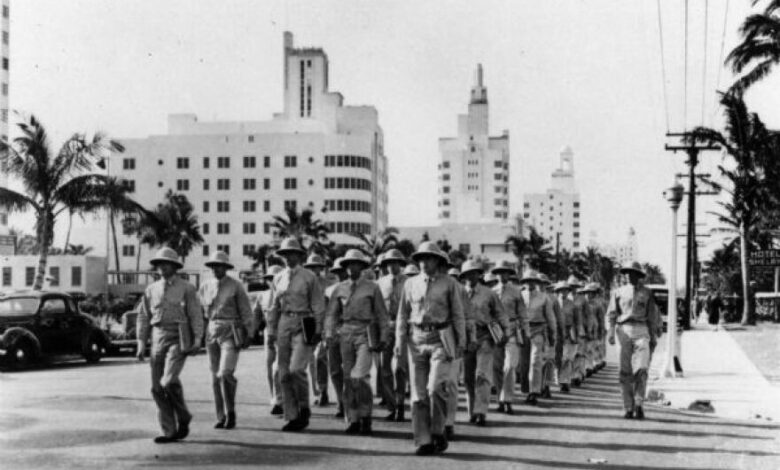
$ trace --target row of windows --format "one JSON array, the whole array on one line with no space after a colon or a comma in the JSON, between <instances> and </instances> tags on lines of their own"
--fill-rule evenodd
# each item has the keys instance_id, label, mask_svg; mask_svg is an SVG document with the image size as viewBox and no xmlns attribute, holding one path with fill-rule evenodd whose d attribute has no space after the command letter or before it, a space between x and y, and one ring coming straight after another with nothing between
<instances>
[{"instance_id":1,"label":"row of windows","mask_svg":"<svg viewBox=\"0 0 780 470\"><path fill-rule=\"evenodd\" d=\"M229 156L221 156L217 158L217 169L227 169L231 168L231 161ZM190 169L190 157L176 157L176 169ZM243 168L257 168L257 160L256 156L243 156ZM287 168L297 167L297 156L293 155L286 155L284 158L284 167ZM135 158L123 158L123 170L132 170L136 169ZM209 169L211 160L207 155L202 158L202 165L203 169ZM263 168L271 168L271 156L263 156ZM3 94L7 96L8 86L5 82L3 85ZM163 160L159 159L157 164L163 166ZM310 163L314 161L312 157L309 158Z\"/></svg>"},{"instance_id":2,"label":"row of windows","mask_svg":"<svg viewBox=\"0 0 780 470\"><path fill-rule=\"evenodd\" d=\"M371 213L371 203L366 201L354 200L325 200L324 205L327 210L334 211L363 212Z\"/></svg>"},{"instance_id":3,"label":"row of windows","mask_svg":"<svg viewBox=\"0 0 780 470\"><path fill-rule=\"evenodd\" d=\"M329 177L325 179L325 189L355 189L371 191L372 187L370 180L359 178L337 177Z\"/></svg>"},{"instance_id":4,"label":"row of windows","mask_svg":"<svg viewBox=\"0 0 780 470\"><path fill-rule=\"evenodd\" d=\"M256 250L257 245L251 244L242 244L242 256L249 256L252 252ZM230 255L230 245L226 244L216 244L216 250L225 252L226 254ZM206 257L210 256L210 245L204 244L202 247L202 255ZM270 233L271 229L270 225L268 225L266 233Z\"/></svg>"},{"instance_id":5,"label":"row of windows","mask_svg":"<svg viewBox=\"0 0 780 470\"><path fill-rule=\"evenodd\" d=\"M352 222L327 222L326 226L331 233L348 233L369 234L371 231L371 225L366 223Z\"/></svg>"},{"instance_id":6,"label":"row of windows","mask_svg":"<svg viewBox=\"0 0 780 470\"><path fill-rule=\"evenodd\" d=\"M577 210L580 206L580 202L575 201L574 203L573 201L573 207ZM525 210L530 208L530 203L525 201L524 206ZM544 206L544 202L540 202L539 204L540 206ZM561 207L563 204L561 201L559 204ZM552 206L550 206L550 210L554 210ZM551 200L553 196L551 194L550 198Z\"/></svg>"},{"instance_id":7,"label":"row of windows","mask_svg":"<svg viewBox=\"0 0 780 470\"><path fill-rule=\"evenodd\" d=\"M352 155L324 155L325 167L351 167L362 168L370 170L372 165L370 159L365 157Z\"/></svg>"},{"instance_id":8,"label":"row of windows","mask_svg":"<svg viewBox=\"0 0 780 470\"><path fill-rule=\"evenodd\" d=\"M48 286L53 287L59 287L61 284L60 267L56 266L49 266ZM82 266L71 266L71 287L78 287L82 286ZM12 286L13 278L13 268L7 266L2 268L1 282L3 287L8 287ZM25 286L32 286L37 272L37 267L25 267Z\"/></svg>"}]
</instances>

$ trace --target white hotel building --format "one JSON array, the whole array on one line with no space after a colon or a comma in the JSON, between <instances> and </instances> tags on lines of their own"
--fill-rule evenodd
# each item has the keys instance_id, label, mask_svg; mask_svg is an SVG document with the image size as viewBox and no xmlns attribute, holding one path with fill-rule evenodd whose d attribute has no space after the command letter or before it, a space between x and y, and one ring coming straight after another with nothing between
<instances>
[{"instance_id":1,"label":"white hotel building","mask_svg":"<svg viewBox=\"0 0 780 470\"><path fill-rule=\"evenodd\" d=\"M10 66L9 62L10 58L10 0L2 0L1 4L2 10L2 15L0 22L2 33L2 42L0 49L2 53L2 69L0 69L0 136L4 140L8 139L9 129L9 78ZM0 209L0 236L8 234L8 214L2 209ZM13 254L12 240L9 238L4 238L0 240L0 254ZM8 178L4 168L0 168L0 187L8 187Z\"/></svg>"},{"instance_id":2,"label":"white hotel building","mask_svg":"<svg viewBox=\"0 0 780 470\"><path fill-rule=\"evenodd\" d=\"M167 134L140 139L124 139L126 150L111 170L134 188L136 200L148 208L155 208L169 189L185 195L194 206L205 242L187 258L187 267L198 268L215 249L228 251L237 268L247 268L252 262L243 255L256 245L273 242L275 235L271 227L273 215L284 215L284 207L310 208L331 228L331 238L338 243L354 243L358 240L348 235L353 232L372 233L387 226L387 163L377 110L371 106L345 106L343 96L328 89L328 57L321 48L293 48L293 35L287 31L284 35L284 110L268 121L236 122L201 122L192 114L169 115ZM118 241L122 269L134 269L138 242L134 235L121 235ZM145 248L140 261L143 270L152 254Z\"/></svg>"}]
</instances>

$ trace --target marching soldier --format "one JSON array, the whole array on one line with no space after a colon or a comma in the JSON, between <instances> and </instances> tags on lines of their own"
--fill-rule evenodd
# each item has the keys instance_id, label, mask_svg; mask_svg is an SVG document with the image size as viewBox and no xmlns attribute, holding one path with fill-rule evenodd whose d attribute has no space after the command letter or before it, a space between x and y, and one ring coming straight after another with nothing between
<instances>
[{"instance_id":1,"label":"marching soldier","mask_svg":"<svg viewBox=\"0 0 780 470\"><path fill-rule=\"evenodd\" d=\"M330 378L335 392L338 406L337 411L334 417L339 419L344 418L344 403L343 399L344 379L344 373L342 365L342 361L340 341L338 334L338 330L341 325L336 322L330 340L326 345ZM338 282L327 287L324 292L326 302L329 306L332 295L339 283L345 281L347 277L346 271L342 265L342 258L337 258L334 262L330 272L338 277Z\"/></svg>"},{"instance_id":2,"label":"marching soldier","mask_svg":"<svg viewBox=\"0 0 780 470\"><path fill-rule=\"evenodd\" d=\"M341 261L347 271L349 279L340 283L333 292L328 307L325 329L325 340L328 344L332 339L336 324L341 324L338 333L344 372L349 374L349 378L344 387L343 394L345 405L346 420L349 424L345 431L348 434L361 434L366 435L371 433L371 412L373 401L370 379L372 360L371 355L372 351L380 351L386 347L388 332L388 320L382 293L376 283L362 278L362 271L370 267L370 263L359 250L350 249Z\"/></svg>"},{"instance_id":3,"label":"marching soldier","mask_svg":"<svg viewBox=\"0 0 780 470\"><path fill-rule=\"evenodd\" d=\"M494 349L504 347L511 334L509 322L501 301L493 290L479 283L483 275L483 267L478 261L468 260L461 266L461 279L465 279L465 287L476 335L464 359L465 379L468 401L468 408L471 422L479 426L485 426L492 385Z\"/></svg>"},{"instance_id":4,"label":"marching soldier","mask_svg":"<svg viewBox=\"0 0 780 470\"><path fill-rule=\"evenodd\" d=\"M274 280L275 297L269 318L269 343L276 345L278 353L278 365L282 390L284 416L287 422L281 430L285 431L301 431L308 426L311 413L309 401L307 363L314 345L318 343L321 334L325 305L321 284L313 273L303 268L301 264L306 254L296 239L288 238L283 241L276 253L284 258L287 266Z\"/></svg>"},{"instance_id":5,"label":"marching soldier","mask_svg":"<svg viewBox=\"0 0 780 470\"><path fill-rule=\"evenodd\" d=\"M327 350L320 341L314 348L312 357L309 363L309 372L312 383L312 388L313 394L317 397L315 401L316 405L323 407L329 405L328 385ZM327 281L323 276L323 272L326 265L321 256L314 253L310 254L303 266L314 273L321 285L323 292L327 286Z\"/></svg>"},{"instance_id":6,"label":"marching soldier","mask_svg":"<svg viewBox=\"0 0 780 470\"><path fill-rule=\"evenodd\" d=\"M559 334L563 334L559 341L562 345L562 353L558 376L558 381L561 393L570 393L570 388L573 364L576 355L576 351L579 334L579 322L573 302L568 296L571 289L565 280L556 284L554 288L557 295L556 303L558 303L561 314L562 323L559 327Z\"/></svg>"},{"instance_id":7,"label":"marching soldier","mask_svg":"<svg viewBox=\"0 0 780 470\"><path fill-rule=\"evenodd\" d=\"M516 372L520 356L520 348L527 340L529 336L529 325L524 302L520 290L510 282L510 278L514 273L514 268L511 263L502 260L490 272L498 277L499 282L493 289L500 299L508 319L510 328L506 345L502 348L496 346L494 356L494 369L495 385L499 395L499 412L505 412L510 415L514 414L512 407L514 400L514 391L516 379Z\"/></svg>"},{"instance_id":8,"label":"marching soldier","mask_svg":"<svg viewBox=\"0 0 780 470\"><path fill-rule=\"evenodd\" d=\"M587 372L588 368L588 348L589 334L591 326L590 313L588 308L587 301L579 291L583 286L575 276L570 276L567 281L570 288L570 296L575 308L575 314L579 320L579 326L577 348L572 374L572 378L571 382L573 386L578 387L582 384L589 375Z\"/></svg>"},{"instance_id":9,"label":"marching soldier","mask_svg":"<svg viewBox=\"0 0 780 470\"><path fill-rule=\"evenodd\" d=\"M187 354L199 349L203 335L203 315L199 304L195 287L176 274L183 266L173 249L166 247L157 251L151 262L152 266L160 272L161 278L148 286L142 300L137 319L137 358L143 362L145 350L151 326L151 353L150 358L152 385L152 394L158 409L158 418L163 434L155 438L154 442L160 444L174 442L187 437L192 417L184 400L182 384L179 379Z\"/></svg>"},{"instance_id":10,"label":"marching soldier","mask_svg":"<svg viewBox=\"0 0 780 470\"><path fill-rule=\"evenodd\" d=\"M238 379L234 375L238 360L240 349L249 345L250 332L254 331L252 313L249 298L242 284L235 279L227 275L227 271L233 268L226 253L221 251L216 251L205 264L214 273L214 278L204 282L198 292L208 323L206 342L206 349L210 364L217 419L215 429L232 429L236 426L235 398Z\"/></svg>"},{"instance_id":11,"label":"marching soldier","mask_svg":"<svg viewBox=\"0 0 780 470\"><path fill-rule=\"evenodd\" d=\"M460 296L454 280L442 273L442 267L448 263L448 258L434 242L423 242L411 258L422 267L423 273L409 280L405 283L396 323L396 338L395 355L400 356L404 342L407 338L407 327L411 325L408 341L412 390L412 421L417 455L431 455L445 451L448 445L444 432L447 410L448 391L447 380L453 359L460 357L465 346L465 320Z\"/></svg>"},{"instance_id":12,"label":"marching soldier","mask_svg":"<svg viewBox=\"0 0 780 470\"><path fill-rule=\"evenodd\" d=\"M596 297L599 289L598 284L592 283L588 283L581 291L587 301L588 309L590 316L590 324L588 353L588 367L593 375L600 369L601 358L600 360L600 342L603 337L604 326L603 319L605 312L601 303Z\"/></svg>"},{"instance_id":13,"label":"marching soldier","mask_svg":"<svg viewBox=\"0 0 780 470\"><path fill-rule=\"evenodd\" d=\"M383 349L379 352L380 356L378 373L382 378L380 382L381 388L380 395L386 403L389 413L386 417L385 421L404 421L404 402L408 371L408 358L403 355L397 362L395 371L393 367L394 349L391 343L388 348ZM380 268L388 273L379 279L377 283L381 291L389 318L389 327L391 331L395 331L395 318L397 314L401 296L406 278L401 272L402 268L406 263L406 259L398 249L392 249L381 255ZM395 338L390 338L391 342Z\"/></svg>"},{"instance_id":14,"label":"marching soldier","mask_svg":"<svg viewBox=\"0 0 780 470\"><path fill-rule=\"evenodd\" d=\"M628 284L622 286L613 292L607 312L609 328L608 339L609 343L614 345L618 337L620 362L619 371L623 402L626 419L644 419L643 401L644 402L651 349L655 346L661 323L652 292L640 282L646 275L637 262L632 265L621 268L620 272L628 277Z\"/></svg>"},{"instance_id":15,"label":"marching soldier","mask_svg":"<svg viewBox=\"0 0 780 470\"><path fill-rule=\"evenodd\" d=\"M529 393L526 399L526 403L536 405L542 390L542 383L543 379L542 372L546 348L554 345L557 327L552 304L546 293L540 290L545 282L536 271L531 271L520 279L528 286L528 298L526 305L529 322L530 349L529 366Z\"/></svg>"},{"instance_id":16,"label":"marching soldier","mask_svg":"<svg viewBox=\"0 0 780 470\"><path fill-rule=\"evenodd\" d=\"M263 275L263 279L267 282L269 286L268 290L261 292L257 299L254 309L255 325L259 327L261 323L265 325L264 337L264 343L266 351L266 362L267 380L269 385L271 410L271 415L281 416L283 413L281 393L281 383L278 369L277 352L276 345L269 341L269 329L267 323L266 314L270 312L274 297L273 282L274 277L284 269L280 266L274 265L268 268L268 272Z\"/></svg>"},{"instance_id":17,"label":"marching soldier","mask_svg":"<svg viewBox=\"0 0 780 470\"><path fill-rule=\"evenodd\" d=\"M559 305L556 299L551 281L543 273L541 276L545 284L540 288L548 297L552 306L557 328L554 344L549 344L545 346L544 361L542 378L543 376L542 392L541 396L548 399L552 397L551 392L551 386L557 382L557 375L559 360L558 354L559 348L562 348L561 340L562 336L562 326L563 320Z\"/></svg>"},{"instance_id":18,"label":"marching soldier","mask_svg":"<svg viewBox=\"0 0 780 470\"><path fill-rule=\"evenodd\" d=\"M448 441L453 441L455 434L455 427L459 398L459 389L458 384L461 371L463 364L463 358L461 357L453 360L451 365L447 383L449 388L449 393L447 405L447 416L445 424L445 436ZM460 270L456 267L451 267L446 274L456 281L456 285L461 296L464 311L466 340L466 346L467 350L474 341L475 336L474 323L471 313L470 302L464 286L461 282L460 275Z\"/></svg>"},{"instance_id":19,"label":"marching soldier","mask_svg":"<svg viewBox=\"0 0 780 470\"><path fill-rule=\"evenodd\" d=\"M606 310L607 306L601 293L602 289L600 283L591 283L592 296L590 296L592 304L590 308L594 312L594 316L597 322L596 357L596 361L595 370L600 370L604 368L606 364L605 360L606 356L606 329L605 325L606 317Z\"/></svg>"}]
</instances>

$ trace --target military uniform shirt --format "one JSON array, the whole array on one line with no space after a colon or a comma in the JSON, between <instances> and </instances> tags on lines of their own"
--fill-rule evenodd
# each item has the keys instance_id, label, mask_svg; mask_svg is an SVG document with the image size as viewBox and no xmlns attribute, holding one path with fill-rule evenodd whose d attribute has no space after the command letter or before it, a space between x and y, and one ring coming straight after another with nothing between
<instances>
[{"instance_id":1,"label":"military uniform shirt","mask_svg":"<svg viewBox=\"0 0 780 470\"><path fill-rule=\"evenodd\" d=\"M388 341L388 316L380 288L373 282L362 278L356 281L346 280L338 284L333 293L330 300L325 321L325 337L332 337L338 324L343 323L348 324L354 322L369 324L374 322L379 328L380 340Z\"/></svg>"},{"instance_id":2,"label":"military uniform shirt","mask_svg":"<svg viewBox=\"0 0 780 470\"><path fill-rule=\"evenodd\" d=\"M469 300L472 317L477 328L483 328L493 321L498 321L505 332L509 332L509 321L501 301L493 290L478 283L475 287L465 286L466 293Z\"/></svg>"},{"instance_id":3,"label":"military uniform shirt","mask_svg":"<svg viewBox=\"0 0 780 470\"><path fill-rule=\"evenodd\" d=\"M525 303L520 290L516 287L510 284L502 284L500 283L493 287L493 291L498 295L504 308L504 310L510 321L515 321L519 331L523 331L528 336L530 333L530 327L527 315Z\"/></svg>"},{"instance_id":4,"label":"military uniform shirt","mask_svg":"<svg viewBox=\"0 0 780 470\"><path fill-rule=\"evenodd\" d=\"M465 318L461 295L457 289L458 282L445 274L438 274L432 277L422 273L405 281L396 322L396 344L403 344L409 323L420 325L440 324L450 322L454 329L458 346L465 347L466 338L465 333Z\"/></svg>"},{"instance_id":5,"label":"military uniform shirt","mask_svg":"<svg viewBox=\"0 0 780 470\"><path fill-rule=\"evenodd\" d=\"M660 319L652 292L644 286L627 284L614 291L611 298L607 312L607 316L609 323L611 329L617 324L621 324L626 322L645 323L648 325L651 335L657 336L658 329L660 325Z\"/></svg>"},{"instance_id":6,"label":"military uniform shirt","mask_svg":"<svg viewBox=\"0 0 780 470\"><path fill-rule=\"evenodd\" d=\"M239 321L244 324L248 331L252 331L252 310L248 296L242 284L231 276L226 276L219 280L215 278L204 282L199 290L199 296L204 309L205 317L211 321Z\"/></svg>"},{"instance_id":7,"label":"military uniform shirt","mask_svg":"<svg viewBox=\"0 0 780 470\"><path fill-rule=\"evenodd\" d=\"M176 327L181 323L190 323L194 339L203 337L203 315L199 303L195 286L175 275L167 281L163 278L153 283L146 288L139 310L136 328L138 340L145 343L149 337L149 326Z\"/></svg>"},{"instance_id":8,"label":"military uniform shirt","mask_svg":"<svg viewBox=\"0 0 780 470\"><path fill-rule=\"evenodd\" d=\"M294 269L286 268L274 277L274 297L268 321L270 334L275 335L277 331L279 319L282 314L289 313L304 315L313 315L317 323L317 330L321 332L325 308L325 301L320 281L314 273L297 265Z\"/></svg>"},{"instance_id":9,"label":"military uniform shirt","mask_svg":"<svg viewBox=\"0 0 780 470\"><path fill-rule=\"evenodd\" d=\"M404 284L406 280L406 276L402 274L396 275L389 274L380 278L377 282L382 294L387 312L389 316L391 326L394 326L396 316L398 312L398 308L403 289Z\"/></svg>"}]
</instances>

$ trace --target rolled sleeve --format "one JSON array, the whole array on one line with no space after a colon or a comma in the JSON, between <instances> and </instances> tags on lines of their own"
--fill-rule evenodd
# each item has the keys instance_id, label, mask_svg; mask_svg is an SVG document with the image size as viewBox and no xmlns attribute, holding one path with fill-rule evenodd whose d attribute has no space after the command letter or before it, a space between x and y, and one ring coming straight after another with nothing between
<instances>
[{"instance_id":1,"label":"rolled sleeve","mask_svg":"<svg viewBox=\"0 0 780 470\"><path fill-rule=\"evenodd\" d=\"M457 343L460 348L465 348L466 344L466 327L464 309L460 294L457 288L455 288L455 281L453 281L452 287L449 291L449 301L451 312L454 330L457 336Z\"/></svg>"},{"instance_id":2,"label":"rolled sleeve","mask_svg":"<svg viewBox=\"0 0 780 470\"><path fill-rule=\"evenodd\" d=\"M411 310L411 306L409 298L409 283L407 282L403 288L396 319L396 329L395 333L396 337L396 345L400 345L404 343L406 339L408 327L408 321Z\"/></svg>"},{"instance_id":3,"label":"rolled sleeve","mask_svg":"<svg viewBox=\"0 0 780 470\"><path fill-rule=\"evenodd\" d=\"M136 322L136 335L138 341L144 344L148 341L149 335L151 310L149 303L149 288L146 289L140 304Z\"/></svg>"},{"instance_id":4,"label":"rolled sleeve","mask_svg":"<svg viewBox=\"0 0 780 470\"><path fill-rule=\"evenodd\" d=\"M201 307L195 287L190 284L188 284L185 290L186 313L192 330L195 341L199 341L203 337L204 329L203 311Z\"/></svg>"}]
</instances>

